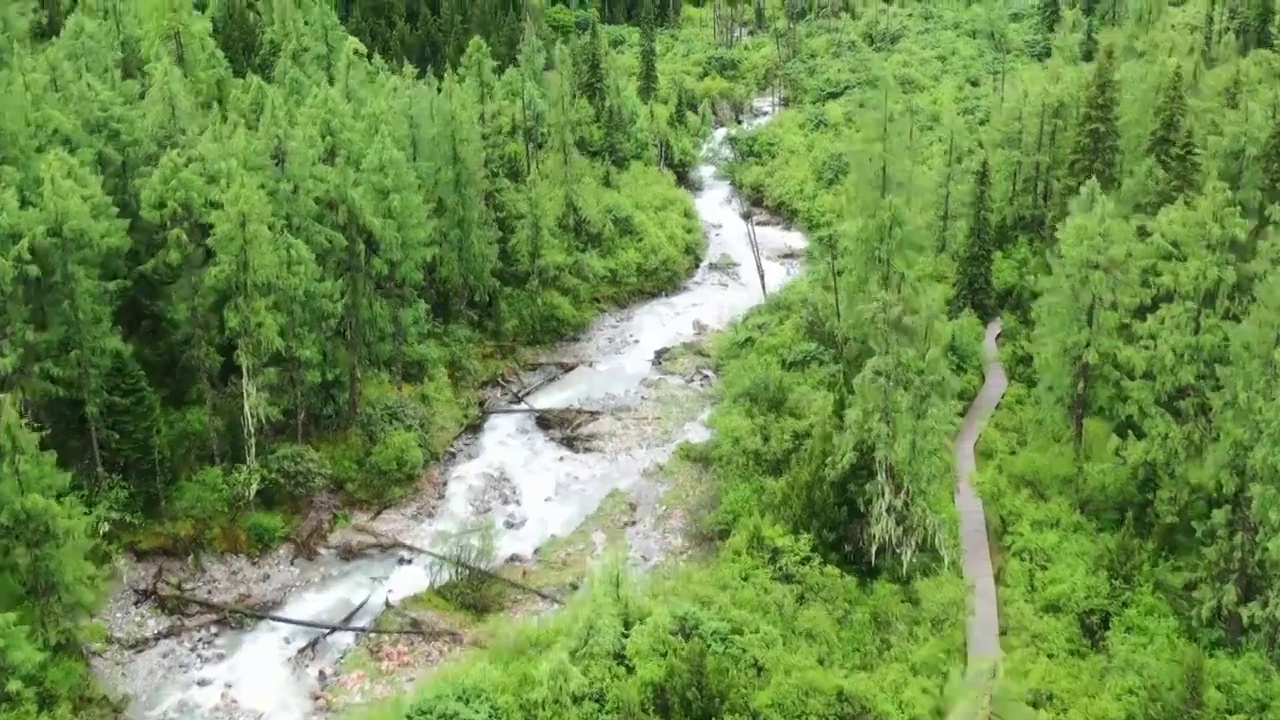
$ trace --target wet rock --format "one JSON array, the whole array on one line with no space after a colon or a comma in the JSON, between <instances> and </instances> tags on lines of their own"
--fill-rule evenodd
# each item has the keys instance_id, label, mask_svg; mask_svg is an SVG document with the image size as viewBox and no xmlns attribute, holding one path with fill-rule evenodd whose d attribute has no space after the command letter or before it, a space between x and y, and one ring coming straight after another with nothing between
<instances>
[{"instance_id":1,"label":"wet rock","mask_svg":"<svg viewBox=\"0 0 1280 720\"><path fill-rule=\"evenodd\" d=\"M522 528L527 524L528 518L523 513L518 512L507 515L502 522L505 529L512 530L517 530Z\"/></svg>"},{"instance_id":2,"label":"wet rock","mask_svg":"<svg viewBox=\"0 0 1280 720\"><path fill-rule=\"evenodd\" d=\"M198 686L202 687L206 687L212 684L213 681L211 677L205 676L198 676L195 681Z\"/></svg>"},{"instance_id":3,"label":"wet rock","mask_svg":"<svg viewBox=\"0 0 1280 720\"><path fill-rule=\"evenodd\" d=\"M588 428L599 415L595 413L573 408L540 411L535 417L535 424L547 434L548 438L574 452L589 452L595 449L597 437Z\"/></svg>"},{"instance_id":4,"label":"wet rock","mask_svg":"<svg viewBox=\"0 0 1280 720\"><path fill-rule=\"evenodd\" d=\"M518 491L511 479L503 471L494 473L486 473L483 484L473 491L470 502L473 511L477 516L492 512L495 507L516 505L520 504Z\"/></svg>"},{"instance_id":5,"label":"wet rock","mask_svg":"<svg viewBox=\"0 0 1280 720\"><path fill-rule=\"evenodd\" d=\"M756 209L752 217L752 221L756 226L767 227L782 226L785 224L781 219L762 209Z\"/></svg>"},{"instance_id":6,"label":"wet rock","mask_svg":"<svg viewBox=\"0 0 1280 720\"><path fill-rule=\"evenodd\" d=\"M693 322L692 328L694 333L701 336L709 331L709 327L703 321L695 319Z\"/></svg>"}]
</instances>

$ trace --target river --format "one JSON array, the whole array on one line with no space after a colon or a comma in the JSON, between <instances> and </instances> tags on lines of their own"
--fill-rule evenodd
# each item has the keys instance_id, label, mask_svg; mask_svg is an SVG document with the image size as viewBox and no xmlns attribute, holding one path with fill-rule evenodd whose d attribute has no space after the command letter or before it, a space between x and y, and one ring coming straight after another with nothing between
<instances>
[{"instance_id":1,"label":"river","mask_svg":"<svg viewBox=\"0 0 1280 720\"><path fill-rule=\"evenodd\" d=\"M405 516L392 526L397 539L419 546L438 546L442 534L468 528L479 522L492 524L497 558L530 554L553 537L572 533L612 490L631 490L644 481L644 471L669 457L676 443L615 442L590 452L574 452L557 443L536 426L533 415L491 415L464 459L447 470L445 496L430 519L406 521ZM707 255L694 277L679 292L603 316L581 340L561 348L562 357L592 359L527 397L528 404L542 408L609 406L624 401L644 402L643 383L658 373L652 362L655 351L693 339L699 331L721 329L763 300L746 222L741 218L734 189L716 170L729 130L720 128L707 140L699 173L702 183L694 198L696 211L709 236ZM353 633L335 633L318 646L313 660L297 662L298 650L323 632L266 621L241 630L226 629L205 640L216 660L191 668L167 661L173 649L133 657L134 667L124 667L123 690L135 696L130 715L141 720L306 720L318 716L312 699L318 668L335 663L356 641ZM345 562L330 554L299 566L299 585L274 612L287 617L331 623L340 621L363 601L372 598L348 624L363 626L373 622L388 602L429 589L441 574L429 560L382 554ZM799 233L772 226L756 228L766 285L772 292L796 273L795 253L805 242ZM475 498L496 477L508 478L514 491L486 512L477 516ZM700 420L684 427L676 441L706 437ZM767 121L773 111L768 102L759 102L748 125ZM725 265L725 255L737 264L737 272L728 275L715 269Z\"/></svg>"}]
</instances>

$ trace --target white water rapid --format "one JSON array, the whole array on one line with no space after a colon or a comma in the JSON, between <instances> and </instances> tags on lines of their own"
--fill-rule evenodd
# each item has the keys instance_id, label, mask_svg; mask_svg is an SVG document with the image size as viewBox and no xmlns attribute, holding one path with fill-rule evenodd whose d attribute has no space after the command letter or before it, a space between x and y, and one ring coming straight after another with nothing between
<instances>
[{"instance_id":1,"label":"white water rapid","mask_svg":"<svg viewBox=\"0 0 1280 720\"><path fill-rule=\"evenodd\" d=\"M431 519L400 540L428 548L439 535L487 520L493 523L497 557L529 555L553 536L570 534L613 489L626 489L641 481L643 471L669 454L672 448L575 453L550 440L528 415L491 415L480 432L474 458L456 465L447 476L446 496ZM526 399L537 408L590 407L606 398L636 393L644 380L657 372L650 366L655 351L692 339L696 323L720 329L763 300L747 230L730 183L716 174L715 158L725 146L726 129L718 129L707 142L699 173L704 184L695 197L696 211L709 236L708 259L680 292L608 315L597 323L580 346L593 362L575 369ZM217 643L225 658L191 675L178 671L169 677L156 677L152 692L135 700L134 717L192 720L238 717L266 720L305 720L316 716L312 698L318 666L332 664L354 643L353 633L337 633L323 642L314 661L304 668L294 659L301 647L323 632L265 621L244 630L223 632ZM292 594L275 613L286 617L336 623L372 594L372 599L349 624L367 626L384 608L384 597L401 598L430 588L434 570L427 559L400 565L394 555L341 562L330 556L317 564L327 574ZM785 249L804 246L801 234L775 227L757 227L767 287L773 290L785 284L795 267L772 257ZM510 508L499 507L477 519L470 500L496 473L509 477L517 490L519 510L528 522L509 530L501 521ZM727 254L738 264L737 278L712 271L706 263ZM769 102L758 102L755 124L769 119ZM238 709L228 714L225 697L233 698ZM705 428L689 427L688 436L705 435Z\"/></svg>"}]
</instances>

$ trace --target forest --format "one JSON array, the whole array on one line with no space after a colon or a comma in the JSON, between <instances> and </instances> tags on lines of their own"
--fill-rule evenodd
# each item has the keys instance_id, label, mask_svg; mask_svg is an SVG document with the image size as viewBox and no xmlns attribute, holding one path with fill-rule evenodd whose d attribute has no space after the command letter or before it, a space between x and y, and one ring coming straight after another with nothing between
<instances>
[{"instance_id":1,"label":"forest","mask_svg":"<svg viewBox=\"0 0 1280 720\"><path fill-rule=\"evenodd\" d=\"M714 439L679 453L708 471L715 500L695 520L705 553L644 578L609 568L545 623L526 623L443 668L411 695L360 712L368 720L495 718L1068 718L1280 718L1280 462L1266 399L1280 394L1280 68L1274 0L1104 0L1009 2L511 2L175 3L84 0L4 9L0 86L0 528L0 718L82 718L97 702L84 667L105 561L115 552L250 551L280 543L317 493L377 504L402 494L475 414L480 389L523 351L582 329L598 311L678 286L699 261L704 240L687 193L702 136L760 94L780 94L787 106L769 125L732 135L731 176L747 200L793 222L810 237L806 274L717 339ZM979 443L977 488L985 503L999 595L1003 660L993 681L965 678L964 624L969 596L958 569L951 440L981 381L982 324L999 316L1010 387Z\"/></svg>"}]
</instances>

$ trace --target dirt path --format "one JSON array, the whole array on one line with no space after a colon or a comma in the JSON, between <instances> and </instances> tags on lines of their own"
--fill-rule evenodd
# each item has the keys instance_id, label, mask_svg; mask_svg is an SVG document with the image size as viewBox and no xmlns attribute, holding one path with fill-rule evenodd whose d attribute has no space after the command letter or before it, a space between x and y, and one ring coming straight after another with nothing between
<instances>
[{"instance_id":1,"label":"dirt path","mask_svg":"<svg viewBox=\"0 0 1280 720\"><path fill-rule=\"evenodd\" d=\"M987 325L984 341L984 384L966 414L955 444L957 482L955 501L959 517L962 546L962 563L964 575L973 587L972 614L968 620L967 637L969 666L998 659L1000 653L998 609L983 506L969 481L975 469L975 446L983 424L998 404L1007 386L1005 371L997 356L997 340L1002 328L1001 319L996 319Z\"/></svg>"}]
</instances>

